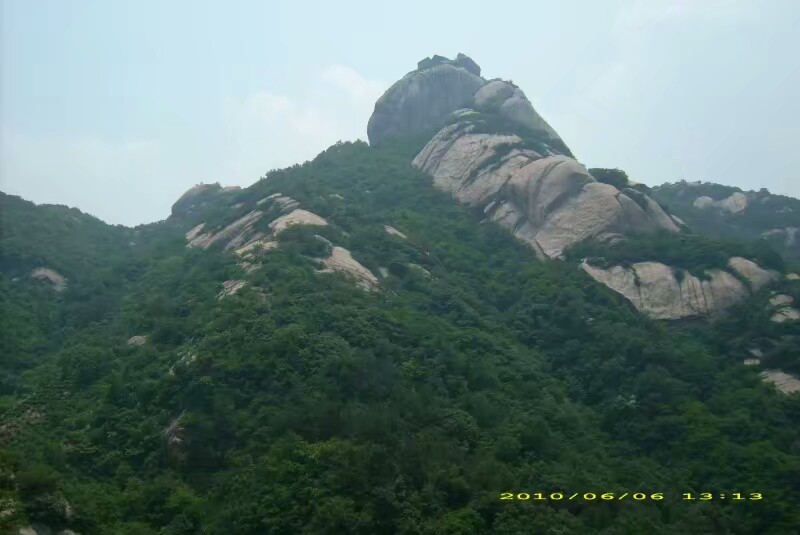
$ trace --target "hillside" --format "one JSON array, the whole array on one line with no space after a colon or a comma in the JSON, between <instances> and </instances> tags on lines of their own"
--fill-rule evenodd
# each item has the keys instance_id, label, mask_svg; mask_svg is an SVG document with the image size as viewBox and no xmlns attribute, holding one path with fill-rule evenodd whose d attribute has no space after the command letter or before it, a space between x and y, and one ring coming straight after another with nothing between
<instances>
[{"instance_id":1,"label":"hillside","mask_svg":"<svg viewBox=\"0 0 800 535\"><path fill-rule=\"evenodd\" d=\"M670 210L694 229L705 235L720 239L753 241L766 240L788 260L796 266L800 263L800 200L771 193L765 189L758 191L744 191L739 188L710 183L680 181L655 187L652 191L653 197L663 204L668 205Z\"/></svg>"},{"instance_id":2,"label":"hillside","mask_svg":"<svg viewBox=\"0 0 800 535\"><path fill-rule=\"evenodd\" d=\"M0 297L3 308L3 379L0 389L0 528L71 531L82 534L325 534L716 533L780 535L799 531L800 396L779 391L741 361L756 347L774 369L800 373L797 320L771 321L791 303L770 304L777 295L800 300L800 282L765 249L682 230L670 204L626 184L611 185L578 163L547 123L529 114L521 126L503 118L502 107L528 110L522 91L513 87L504 100L474 113L450 115L460 101L437 103L440 112L369 124L374 143L338 143L304 164L270 172L247 189L200 183L175 202L168 220L135 228L113 227L70 208L39 206L4 194ZM581 260L597 256L597 270L656 261L676 270L726 270L731 257L742 257L770 276L758 289L737 278L746 291L717 315L698 314L689 322L653 320L625 295L592 277ZM468 98L495 81L478 81L480 69L465 57L432 59L408 75L415 84L437 66L476 87ZM596 499L501 500L505 493L596 493ZM742 493L746 500L682 500L687 492ZM40 267L63 274L65 284L30 276ZM596 203L617 202L614 218L604 218ZM561 231L588 214L598 215L579 230ZM619 498L641 492L656 499ZM517 180L499 187L507 171Z\"/></svg>"}]
</instances>

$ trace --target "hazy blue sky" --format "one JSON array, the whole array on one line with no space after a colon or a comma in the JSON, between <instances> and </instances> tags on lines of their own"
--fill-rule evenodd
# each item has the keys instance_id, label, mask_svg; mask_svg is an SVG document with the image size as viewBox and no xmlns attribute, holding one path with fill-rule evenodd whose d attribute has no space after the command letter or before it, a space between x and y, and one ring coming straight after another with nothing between
<instances>
[{"instance_id":1,"label":"hazy blue sky","mask_svg":"<svg viewBox=\"0 0 800 535\"><path fill-rule=\"evenodd\" d=\"M366 124L376 98L426 55L466 53L481 65L484 76L514 80L587 166L621 167L634 179L651 185L679 179L704 180L800 196L800 34L800 0L604 0L491 2L443 2L408 0L402 2L292 1L2 0L2 81L0 99L2 166L0 189L34 201L72 205L112 223L136 224L165 218L174 199L195 183L220 181L224 185L249 185L267 170L304 161L339 139L366 138Z\"/></svg>"}]
</instances>

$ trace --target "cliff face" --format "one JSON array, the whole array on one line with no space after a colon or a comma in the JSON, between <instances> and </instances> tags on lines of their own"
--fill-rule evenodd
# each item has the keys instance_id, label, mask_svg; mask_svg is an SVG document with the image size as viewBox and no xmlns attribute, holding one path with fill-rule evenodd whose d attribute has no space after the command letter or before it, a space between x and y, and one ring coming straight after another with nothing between
<instances>
[{"instance_id":1,"label":"cliff face","mask_svg":"<svg viewBox=\"0 0 800 535\"><path fill-rule=\"evenodd\" d=\"M421 61L416 69L399 80L378 100L369 123L370 144L381 145L393 137L439 129L414 159L412 164L432 176L435 187L446 192L460 202L481 210L487 221L494 222L531 247L540 258L563 258L566 250L583 241L611 242L625 238L625 234L658 232L679 233L686 225L666 212L659 203L631 184L598 182L573 156L556 131L537 113L523 92L510 81L481 79L479 66L461 53L454 61L438 56ZM584 263L584 270L594 278L630 299L641 312L662 320L702 315L715 315L770 279L760 277L748 287L726 270L714 270L704 282L691 275L677 282L672 267L655 262L642 262L628 268L618 266L605 271ZM747 205L737 195L716 205L734 213ZM768 273L753 262L740 259L753 265L755 270Z\"/></svg>"},{"instance_id":2,"label":"cliff face","mask_svg":"<svg viewBox=\"0 0 800 535\"><path fill-rule=\"evenodd\" d=\"M747 297L778 277L777 273L765 270L753 262L739 257L732 257L728 263L729 270L716 269L707 271L702 279L691 273L679 272L667 265L656 262L639 262L628 267L616 266L606 269L598 268L585 261L581 266L591 277L624 296L640 311L655 319L671 320L703 316L716 316L733 304Z\"/></svg>"}]
</instances>

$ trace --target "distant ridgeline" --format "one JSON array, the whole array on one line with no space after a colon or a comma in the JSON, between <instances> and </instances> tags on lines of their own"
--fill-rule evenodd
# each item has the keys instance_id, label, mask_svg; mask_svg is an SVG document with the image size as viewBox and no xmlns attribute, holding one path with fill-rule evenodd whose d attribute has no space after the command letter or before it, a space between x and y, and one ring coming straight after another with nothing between
<instances>
[{"instance_id":1,"label":"distant ridgeline","mask_svg":"<svg viewBox=\"0 0 800 535\"><path fill-rule=\"evenodd\" d=\"M796 224L779 218L738 236L735 226L758 206L796 207L794 199L745 201L705 184L693 198L686 183L652 188L632 183L620 169L586 169L512 82L483 79L474 60L427 57L379 99L369 125L370 142L336 143L309 162L270 172L247 189L200 183L177 200L167 220L133 229L109 225L71 208L37 205L2 195L0 371L0 533L69 534L316 534L718 533L779 535L800 532L800 457L800 390L799 285L795 261L767 231ZM664 501L501 501L501 493L664 493ZM682 502L683 492L763 493L759 503Z\"/></svg>"}]
</instances>

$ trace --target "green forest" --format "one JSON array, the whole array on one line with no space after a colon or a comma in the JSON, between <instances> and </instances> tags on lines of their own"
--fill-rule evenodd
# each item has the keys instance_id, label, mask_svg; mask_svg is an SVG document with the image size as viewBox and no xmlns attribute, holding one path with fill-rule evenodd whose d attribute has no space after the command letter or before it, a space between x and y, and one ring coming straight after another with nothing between
<instances>
[{"instance_id":1,"label":"green forest","mask_svg":"<svg viewBox=\"0 0 800 535\"><path fill-rule=\"evenodd\" d=\"M783 535L800 531L800 396L779 394L742 361L754 340L776 340L767 358L787 370L800 371L798 326L770 323L764 308L770 287L719 321L655 322L639 313L625 300L578 269L579 258L598 255L617 262L635 262L641 253L692 270L715 267L729 254L746 254L784 273L796 266L756 238L739 242L728 236L638 237L603 251L581 243L566 261L537 261L529 248L432 187L431 179L409 165L421 145L410 138L375 149L362 142L335 144L308 163L270 172L249 188L210 196L203 210L134 228L110 226L73 208L36 205L3 193L0 289L2 362L0 374L0 533L33 522L86 535L225 534L314 535L631 534L740 534ZM214 226L249 213L259 200L277 191L331 222L328 227L296 228L281 234L281 245L264 256L262 268L247 275L232 252L186 248L185 233L202 221ZM352 252L354 258L374 273L387 268L377 291L366 292L340 274L318 274L316 261L329 247L317 235ZM59 293L25 274L46 265L67 277L67 289ZM501 500L502 494L596 493L598 499ZM223 280L248 279L249 285L234 295L217 299ZM664 499L600 499L607 494L660 493ZM800 300L800 281L781 281L782 289ZM715 499L683 500L684 494L714 493ZM408 239L386 233L384 224L398 228ZM131 336L147 336L145 345L128 345ZM675 202L665 194L658 201L672 209Z\"/></svg>"}]
</instances>

